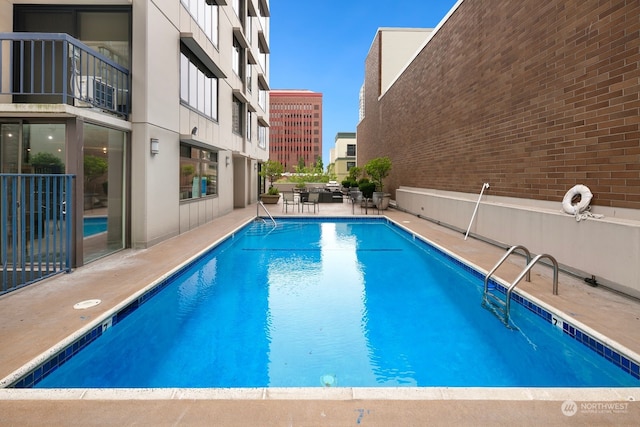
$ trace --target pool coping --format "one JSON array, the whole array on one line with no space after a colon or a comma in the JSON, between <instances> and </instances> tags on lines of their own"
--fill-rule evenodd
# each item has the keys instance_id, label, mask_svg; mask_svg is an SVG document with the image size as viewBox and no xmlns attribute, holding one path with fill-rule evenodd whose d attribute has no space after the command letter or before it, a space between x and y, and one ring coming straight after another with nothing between
<instances>
[{"instance_id":1,"label":"pool coping","mask_svg":"<svg viewBox=\"0 0 640 427\"><path fill-rule=\"evenodd\" d=\"M5 390L39 390L30 388L96 339L107 329L118 323L150 298L170 283L169 279L199 260L203 255L229 240L234 238L235 234L257 219L251 217L223 236L217 239L174 268L159 277L86 325L4 378L0 380L0 398ZM555 308L522 290L516 290L512 296L514 301L551 323L551 319L558 321L557 327L572 338L585 345L636 379L640 379L640 355L564 313L560 313ZM317 217L290 216L281 218L309 221L328 220L335 221L374 220L389 223L440 252L465 269L478 277L488 274L484 269L468 260L463 258L394 220L384 215L371 216ZM335 387L342 390L412 390L484 390L532 390L532 388L508 387L503 388L483 387L464 388L450 387L379 387L367 388ZM296 390L293 395L308 390L328 389L323 387L294 388L216 389L200 389L204 390L250 390L244 392L252 396L255 390ZM48 389L53 390L96 390L131 390L134 395L144 390L199 390L197 389L146 389ZM498 278L490 278L501 292L505 293L509 284ZM570 388L569 390L609 390L609 388L583 388ZM559 388L533 388L539 390L559 390ZM618 391L624 388L610 388ZM51 397L40 397L47 400Z\"/></svg>"},{"instance_id":2,"label":"pool coping","mask_svg":"<svg viewBox=\"0 0 640 427\"><path fill-rule=\"evenodd\" d=\"M471 400L494 401L563 401L572 400L578 402L640 402L640 388L627 387L615 388L536 388L514 387L287 387L261 388L111 388L27 389L0 389L0 399L12 401L25 400L76 400L97 401L110 400L114 401L129 400L261 400L265 401L286 400L340 400L344 401L359 400L421 400L440 401L455 400L466 401Z\"/></svg>"}]
</instances>

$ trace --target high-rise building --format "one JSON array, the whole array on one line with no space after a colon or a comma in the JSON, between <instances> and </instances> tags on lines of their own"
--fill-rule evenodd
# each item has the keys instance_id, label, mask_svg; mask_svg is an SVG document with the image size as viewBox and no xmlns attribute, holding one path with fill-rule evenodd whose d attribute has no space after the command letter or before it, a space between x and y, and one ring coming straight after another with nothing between
<instances>
[{"instance_id":1,"label":"high-rise building","mask_svg":"<svg viewBox=\"0 0 640 427\"><path fill-rule=\"evenodd\" d=\"M304 164L307 168L313 166L319 157L322 158L322 93L305 90L271 90L270 95L269 115L270 121L270 141L269 156L270 160L277 161L284 165L286 171L293 172L296 166Z\"/></svg>"}]
</instances>

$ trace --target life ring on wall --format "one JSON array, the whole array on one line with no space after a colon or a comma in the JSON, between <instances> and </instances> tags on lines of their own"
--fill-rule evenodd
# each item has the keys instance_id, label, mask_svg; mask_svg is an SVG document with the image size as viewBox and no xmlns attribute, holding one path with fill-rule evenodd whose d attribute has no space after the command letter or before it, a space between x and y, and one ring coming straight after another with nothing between
<instances>
[{"instance_id":1,"label":"life ring on wall","mask_svg":"<svg viewBox=\"0 0 640 427\"><path fill-rule=\"evenodd\" d=\"M580 184L575 186L568 190L563 199L562 203L563 209L567 214L576 215L586 210L589 205L593 195L588 187ZM573 204L572 200L576 195L580 195L581 199L577 204Z\"/></svg>"}]
</instances>

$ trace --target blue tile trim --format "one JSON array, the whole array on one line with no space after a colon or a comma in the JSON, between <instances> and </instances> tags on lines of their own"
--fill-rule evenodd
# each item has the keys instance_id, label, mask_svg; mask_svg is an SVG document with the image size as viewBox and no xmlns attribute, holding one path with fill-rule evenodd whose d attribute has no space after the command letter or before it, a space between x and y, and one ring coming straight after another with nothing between
<instances>
[{"instance_id":1,"label":"blue tile trim","mask_svg":"<svg viewBox=\"0 0 640 427\"><path fill-rule=\"evenodd\" d=\"M100 336L105 329L120 322L151 298L174 281L181 273L200 260L196 259L179 268L164 280L116 313L112 317L90 331L8 387L9 388L31 388ZM354 222L385 223L407 236L411 236L463 270L484 281L484 274L435 246L423 237L407 231L394 222L384 218L350 217L339 218L331 217L295 218L277 219L281 222L293 223L298 222L318 222L330 220L336 222ZM572 338L582 343L635 378L640 380L640 367L638 363L612 349L565 321L561 319L563 332ZM554 316L546 310L514 292L511 299L550 323L554 321ZM233 241L237 233L233 233L223 239L212 250L217 249ZM491 278L487 286L497 289L501 293L506 294L506 288ZM238 233L245 231L250 227L251 223L241 229Z\"/></svg>"},{"instance_id":2,"label":"blue tile trim","mask_svg":"<svg viewBox=\"0 0 640 427\"><path fill-rule=\"evenodd\" d=\"M7 388L31 388L62 365L92 342L102 335L103 326L101 325L94 328L64 349L59 352L42 364L16 382Z\"/></svg>"},{"instance_id":3,"label":"blue tile trim","mask_svg":"<svg viewBox=\"0 0 640 427\"><path fill-rule=\"evenodd\" d=\"M596 353L617 366L640 381L640 368L639 364L624 355L609 347L605 344L592 337L565 321L563 320L562 329L565 334L586 346Z\"/></svg>"}]
</instances>

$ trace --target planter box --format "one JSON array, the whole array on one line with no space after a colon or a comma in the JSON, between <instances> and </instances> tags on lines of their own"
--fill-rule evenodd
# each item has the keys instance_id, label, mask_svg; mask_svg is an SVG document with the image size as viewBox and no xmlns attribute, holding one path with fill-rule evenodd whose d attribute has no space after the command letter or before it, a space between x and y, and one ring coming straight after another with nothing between
<instances>
[{"instance_id":1,"label":"planter box","mask_svg":"<svg viewBox=\"0 0 640 427\"><path fill-rule=\"evenodd\" d=\"M265 204L277 204L280 198L280 194L276 195L262 194L260 196L260 200Z\"/></svg>"}]
</instances>

